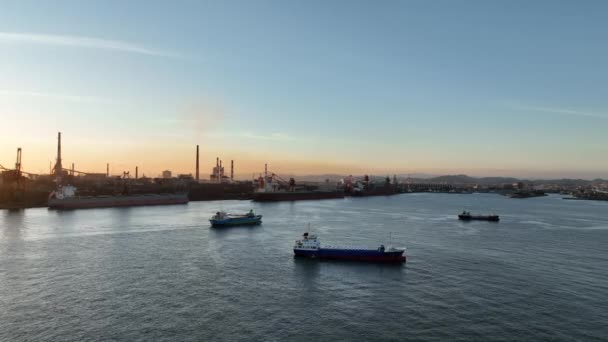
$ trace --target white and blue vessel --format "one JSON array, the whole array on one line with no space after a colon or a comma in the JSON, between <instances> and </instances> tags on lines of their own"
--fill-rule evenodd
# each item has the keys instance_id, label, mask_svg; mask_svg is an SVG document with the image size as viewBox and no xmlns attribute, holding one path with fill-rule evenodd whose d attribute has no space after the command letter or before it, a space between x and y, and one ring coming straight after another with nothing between
<instances>
[{"instance_id":1,"label":"white and blue vessel","mask_svg":"<svg viewBox=\"0 0 608 342\"><path fill-rule=\"evenodd\" d=\"M257 225L262 223L262 215L256 215L251 209L248 214L240 215L227 214L226 212L222 211L217 212L214 216L210 218L210 222L213 227L221 227L243 225Z\"/></svg>"},{"instance_id":2,"label":"white and blue vessel","mask_svg":"<svg viewBox=\"0 0 608 342\"><path fill-rule=\"evenodd\" d=\"M348 260L390 263L406 263L405 248L400 248L386 247L382 244L377 248L366 248L346 247L326 245L322 245L316 236L305 232L301 240L296 240L294 247L294 256L324 259Z\"/></svg>"}]
</instances>

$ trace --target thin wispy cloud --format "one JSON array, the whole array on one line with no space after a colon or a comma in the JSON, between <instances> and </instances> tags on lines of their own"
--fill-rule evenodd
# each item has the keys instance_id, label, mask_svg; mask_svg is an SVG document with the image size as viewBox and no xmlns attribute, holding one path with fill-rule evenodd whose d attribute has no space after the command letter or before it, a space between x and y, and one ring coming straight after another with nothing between
<instances>
[{"instance_id":1,"label":"thin wispy cloud","mask_svg":"<svg viewBox=\"0 0 608 342\"><path fill-rule=\"evenodd\" d=\"M260 134L253 133L249 132L243 132L229 133L223 132L221 133L212 133L206 134L210 137L217 138L234 138L247 139L258 140L281 141L292 141L297 139L287 134L282 133Z\"/></svg>"},{"instance_id":2,"label":"thin wispy cloud","mask_svg":"<svg viewBox=\"0 0 608 342\"><path fill-rule=\"evenodd\" d=\"M242 133L240 136L247 139L269 140L280 140L284 141L291 140L295 140L294 138L286 134L282 133L273 133L265 135L256 134L248 133Z\"/></svg>"},{"instance_id":3,"label":"thin wispy cloud","mask_svg":"<svg viewBox=\"0 0 608 342\"><path fill-rule=\"evenodd\" d=\"M24 91L0 90L0 96L6 96L29 97L44 98L54 100L76 102L85 102L108 103L113 101L103 98L92 96L66 94L48 93L44 92Z\"/></svg>"},{"instance_id":4,"label":"thin wispy cloud","mask_svg":"<svg viewBox=\"0 0 608 342\"><path fill-rule=\"evenodd\" d=\"M583 117L587 117L604 119L608 119L608 115L604 115L599 113L588 112L569 109L563 108L547 107L537 106L531 106L517 105L512 107L514 109L522 111L529 111L538 112L557 115L562 115Z\"/></svg>"},{"instance_id":5,"label":"thin wispy cloud","mask_svg":"<svg viewBox=\"0 0 608 342\"><path fill-rule=\"evenodd\" d=\"M153 49L132 43L118 40L111 40L82 36L60 35L49 34L27 33L5 32L0 32L0 42L11 43L34 44L75 47L110 50L156 56L165 57L181 57L173 52Z\"/></svg>"}]
</instances>

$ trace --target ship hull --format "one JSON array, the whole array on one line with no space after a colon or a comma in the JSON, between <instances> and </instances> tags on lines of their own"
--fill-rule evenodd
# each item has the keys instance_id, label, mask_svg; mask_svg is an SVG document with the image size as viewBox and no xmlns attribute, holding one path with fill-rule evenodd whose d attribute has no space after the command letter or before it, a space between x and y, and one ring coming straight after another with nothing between
<instances>
[{"instance_id":1,"label":"ship hull","mask_svg":"<svg viewBox=\"0 0 608 342\"><path fill-rule=\"evenodd\" d=\"M253 198L254 201L263 202L289 201L308 200L335 199L345 198L344 192L340 192L336 191L332 192L314 191L308 192L258 192L254 193Z\"/></svg>"},{"instance_id":2,"label":"ship hull","mask_svg":"<svg viewBox=\"0 0 608 342\"><path fill-rule=\"evenodd\" d=\"M323 248L315 250L294 248L294 256L301 257L335 260L361 261L368 262L393 263L402 263L406 262L406 256L403 255L404 251L388 252L384 252L377 250L362 250L340 249L333 249Z\"/></svg>"},{"instance_id":3,"label":"ship hull","mask_svg":"<svg viewBox=\"0 0 608 342\"><path fill-rule=\"evenodd\" d=\"M499 221L499 217L497 216L472 216L462 215L458 215L459 219L465 221L475 220L484 221L498 222Z\"/></svg>"},{"instance_id":4,"label":"ship hull","mask_svg":"<svg viewBox=\"0 0 608 342\"><path fill-rule=\"evenodd\" d=\"M151 195L110 196L104 197L77 197L62 199L52 198L48 200L48 205L50 209L68 210L73 209L101 208L114 207L144 206L159 205L188 204L188 194L153 194Z\"/></svg>"},{"instance_id":5,"label":"ship hull","mask_svg":"<svg viewBox=\"0 0 608 342\"><path fill-rule=\"evenodd\" d=\"M389 187L386 187L382 188L376 188L368 190L357 191L353 191L349 194L354 197L359 197L380 196L388 196L395 195L398 193L395 188Z\"/></svg>"},{"instance_id":6,"label":"ship hull","mask_svg":"<svg viewBox=\"0 0 608 342\"><path fill-rule=\"evenodd\" d=\"M228 227L233 226L254 225L258 225L262 223L262 215L258 215L253 217L240 217L223 219L213 220L215 219L210 220L212 227Z\"/></svg>"}]
</instances>

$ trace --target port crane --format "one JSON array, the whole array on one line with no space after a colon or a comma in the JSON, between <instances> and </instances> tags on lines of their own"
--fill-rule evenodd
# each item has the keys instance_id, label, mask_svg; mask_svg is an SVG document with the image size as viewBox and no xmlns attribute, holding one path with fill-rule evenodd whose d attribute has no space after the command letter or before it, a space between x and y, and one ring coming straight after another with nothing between
<instances>
[{"instance_id":1,"label":"port crane","mask_svg":"<svg viewBox=\"0 0 608 342\"><path fill-rule=\"evenodd\" d=\"M277 180L280 184L289 188L291 192L292 190L293 192L293 188L295 188L295 179L291 177L289 181L287 181L278 175L274 173L271 173L271 177Z\"/></svg>"},{"instance_id":2,"label":"port crane","mask_svg":"<svg viewBox=\"0 0 608 342\"><path fill-rule=\"evenodd\" d=\"M14 174L15 177L19 177L23 175L24 174L29 176L33 176L35 177L40 175L38 174L27 172L22 170L22 165L21 161L22 157L22 149L18 147L17 152L17 156L16 160L15 167L16 168L12 169L7 168L0 164L0 170L9 172Z\"/></svg>"},{"instance_id":3,"label":"port crane","mask_svg":"<svg viewBox=\"0 0 608 342\"><path fill-rule=\"evenodd\" d=\"M295 179L290 177L289 181L286 180L281 177L277 174L272 172L271 171L269 177L268 175L268 171L266 166L265 175L265 176L260 175L259 182L260 188L264 188L267 181L269 185L273 180L275 181L281 186L285 187L288 191L295 191Z\"/></svg>"},{"instance_id":4,"label":"port crane","mask_svg":"<svg viewBox=\"0 0 608 342\"><path fill-rule=\"evenodd\" d=\"M25 194L25 175L32 176L37 176L39 175L27 172L22 170L22 149L17 147L17 153L15 165L15 169L10 169L0 165L0 170L2 170L2 176L3 180L10 184L14 185L13 199L17 201L22 200Z\"/></svg>"},{"instance_id":5,"label":"port crane","mask_svg":"<svg viewBox=\"0 0 608 342\"><path fill-rule=\"evenodd\" d=\"M295 191L295 180L294 178L290 178L289 181L287 181L278 175L274 173L271 173L270 179L274 179L281 185L288 189L288 191Z\"/></svg>"}]
</instances>

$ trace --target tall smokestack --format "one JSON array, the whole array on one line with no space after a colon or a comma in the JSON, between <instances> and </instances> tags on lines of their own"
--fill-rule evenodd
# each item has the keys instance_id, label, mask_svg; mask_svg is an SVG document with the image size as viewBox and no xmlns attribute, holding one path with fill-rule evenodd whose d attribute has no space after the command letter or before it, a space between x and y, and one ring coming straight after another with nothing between
<instances>
[{"instance_id":1,"label":"tall smokestack","mask_svg":"<svg viewBox=\"0 0 608 342\"><path fill-rule=\"evenodd\" d=\"M75 172L74 164L75 163L72 163L71 174L73 177Z\"/></svg>"},{"instance_id":2,"label":"tall smokestack","mask_svg":"<svg viewBox=\"0 0 608 342\"><path fill-rule=\"evenodd\" d=\"M265 179L267 177L268 171L267 164L265 164Z\"/></svg>"},{"instance_id":3,"label":"tall smokestack","mask_svg":"<svg viewBox=\"0 0 608 342\"><path fill-rule=\"evenodd\" d=\"M109 163L107 163L106 173L106 177L109 177Z\"/></svg>"},{"instance_id":4,"label":"tall smokestack","mask_svg":"<svg viewBox=\"0 0 608 342\"><path fill-rule=\"evenodd\" d=\"M216 166L213 170L213 173L215 177L215 181L219 183L220 181L220 176L219 161L219 157L216 157Z\"/></svg>"},{"instance_id":5,"label":"tall smokestack","mask_svg":"<svg viewBox=\"0 0 608 342\"><path fill-rule=\"evenodd\" d=\"M196 180L198 183L199 179L199 145L196 145Z\"/></svg>"},{"instance_id":6,"label":"tall smokestack","mask_svg":"<svg viewBox=\"0 0 608 342\"><path fill-rule=\"evenodd\" d=\"M232 182L234 179L234 162L235 161L231 160L231 167L230 178Z\"/></svg>"},{"instance_id":7,"label":"tall smokestack","mask_svg":"<svg viewBox=\"0 0 608 342\"><path fill-rule=\"evenodd\" d=\"M135 173L135 178L137 181L138 177L138 166L136 166Z\"/></svg>"},{"instance_id":8,"label":"tall smokestack","mask_svg":"<svg viewBox=\"0 0 608 342\"><path fill-rule=\"evenodd\" d=\"M61 148L61 132L58 132L58 137L57 154L57 158L55 166L55 175L58 179L59 178L61 177L63 166L62 168Z\"/></svg>"}]
</instances>

